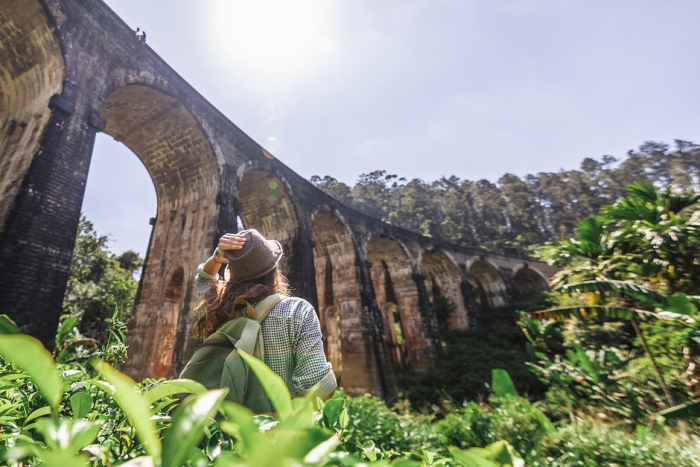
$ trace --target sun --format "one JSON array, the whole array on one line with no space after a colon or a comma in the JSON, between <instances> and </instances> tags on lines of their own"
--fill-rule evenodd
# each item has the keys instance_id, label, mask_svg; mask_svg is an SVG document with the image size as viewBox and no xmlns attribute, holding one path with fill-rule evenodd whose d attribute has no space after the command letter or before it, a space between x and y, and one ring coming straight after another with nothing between
<instances>
[{"instance_id":1,"label":"sun","mask_svg":"<svg viewBox=\"0 0 700 467\"><path fill-rule=\"evenodd\" d=\"M254 79L263 79L269 82L298 79L313 70L325 56L333 52L335 45L333 38L333 24L337 9L337 0L215 0L203 4L208 6L207 25L212 47L216 47L216 57L224 62L225 66L243 70Z\"/></svg>"}]
</instances>

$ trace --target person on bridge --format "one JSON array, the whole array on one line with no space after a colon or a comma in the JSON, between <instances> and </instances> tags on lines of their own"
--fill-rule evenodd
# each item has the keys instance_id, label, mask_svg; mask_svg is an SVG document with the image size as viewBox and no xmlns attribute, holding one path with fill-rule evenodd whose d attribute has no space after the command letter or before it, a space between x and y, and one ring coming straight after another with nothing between
<instances>
[{"instance_id":1,"label":"person on bridge","mask_svg":"<svg viewBox=\"0 0 700 467\"><path fill-rule=\"evenodd\" d=\"M135 36L137 40L137 41L141 42L145 44L146 42L146 35L145 31L141 30L140 27L137 27L135 32Z\"/></svg>"},{"instance_id":2,"label":"person on bridge","mask_svg":"<svg viewBox=\"0 0 700 467\"><path fill-rule=\"evenodd\" d=\"M315 388L317 396L326 399L332 396L337 384L331 365L327 360L324 351L320 324L314 307L304 299L289 296L289 284L277 267L283 254L282 247L278 241L265 239L257 230L251 229L235 234L226 234L221 237L214 253L203 263L199 265L196 276L197 296L195 315L194 335L198 338L207 339L184 370L182 376L198 380L197 375L207 371L206 365L217 365L207 356L196 356L212 339L231 326L232 321L245 316L260 323L264 352L261 359L283 380L293 397L300 396ZM210 379L215 388L219 379L218 368ZM222 264L226 264L224 280L220 279L218 272ZM230 355L223 351L219 357L231 361ZM251 325L251 320L242 319L246 325ZM256 412L256 407L248 406ZM197 369L198 365L206 368ZM252 311L256 316L250 316Z\"/></svg>"}]
</instances>

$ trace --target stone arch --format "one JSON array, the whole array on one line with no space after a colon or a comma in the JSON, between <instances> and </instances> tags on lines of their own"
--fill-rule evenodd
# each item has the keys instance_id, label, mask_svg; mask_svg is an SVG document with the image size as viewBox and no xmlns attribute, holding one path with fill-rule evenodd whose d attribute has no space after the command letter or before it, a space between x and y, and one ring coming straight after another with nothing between
<instances>
[{"instance_id":1,"label":"stone arch","mask_svg":"<svg viewBox=\"0 0 700 467\"><path fill-rule=\"evenodd\" d=\"M548 281L537 271L526 266L523 266L515 272L513 279L515 288L518 295L526 295L530 293L546 290L548 287Z\"/></svg>"},{"instance_id":2,"label":"stone arch","mask_svg":"<svg viewBox=\"0 0 700 467\"><path fill-rule=\"evenodd\" d=\"M330 317L326 314L321 314L321 323L324 329L328 356L332 357L332 350L335 346L340 350L342 362L342 377L345 390L355 395L375 390L379 385L370 331L362 304L360 282L358 275L357 251L350 231L337 215L329 211L319 211L313 218L311 236L318 305L321 310L329 308L336 309L339 320L335 323L329 321ZM333 342L333 326L338 326L340 341Z\"/></svg>"},{"instance_id":3,"label":"stone arch","mask_svg":"<svg viewBox=\"0 0 700 467\"><path fill-rule=\"evenodd\" d=\"M186 285L183 263L189 270L210 253L215 235L219 210L216 200L220 182L217 158L208 139L194 115L177 99L151 86L139 84L130 84L113 90L105 100L100 115L105 121L105 132L130 148L145 166L153 182L157 198L157 214L146 256L139 292L135 304L135 316L131 323L128 344L132 350L125 369L135 377L161 377L178 373L197 344L191 337L189 313L192 303L183 303L181 290L176 301L170 298L169 292L191 284L191 279ZM153 339L153 329L158 329L159 340ZM181 286L173 285L174 281L182 280ZM194 300L194 294L188 294L189 300ZM177 267L183 267L180 273Z\"/></svg>"},{"instance_id":4,"label":"stone arch","mask_svg":"<svg viewBox=\"0 0 700 467\"><path fill-rule=\"evenodd\" d=\"M279 176L270 171L257 168L250 168L241 175L238 187L238 214L247 229L255 229L261 232L266 238L278 240L282 245L285 253L280 264L282 274L289 275L293 263L294 247L298 237L299 223L294 202L289 190L289 185Z\"/></svg>"},{"instance_id":5,"label":"stone arch","mask_svg":"<svg viewBox=\"0 0 700 467\"><path fill-rule=\"evenodd\" d=\"M430 299L433 304L441 298L448 299L455 307L446 317L436 316L441 333L446 330L465 329L468 325L468 318L464 298L461 291L462 276L456 264L445 253L438 251L432 251L422 255L421 270L426 282L426 286Z\"/></svg>"},{"instance_id":6,"label":"stone arch","mask_svg":"<svg viewBox=\"0 0 700 467\"><path fill-rule=\"evenodd\" d=\"M395 240L383 237L372 236L367 244L367 258L370 263L370 270L376 298L379 308L383 313L383 322L391 322L392 318L386 317L387 303L393 303L398 306L402 325L404 332L405 366L416 369L423 369L430 363L433 353L431 341L424 326L420 308L420 295L414 276L412 262L406 251L405 247Z\"/></svg>"},{"instance_id":7,"label":"stone arch","mask_svg":"<svg viewBox=\"0 0 700 467\"><path fill-rule=\"evenodd\" d=\"M503 306L507 303L507 286L505 281L498 269L488 261L482 259L478 259L469 266L469 277L476 287L477 291L477 300L482 308L487 308L491 309Z\"/></svg>"},{"instance_id":8,"label":"stone arch","mask_svg":"<svg viewBox=\"0 0 700 467\"><path fill-rule=\"evenodd\" d=\"M65 66L60 42L54 34L52 20L46 13L40 0L9 0L4 2L0 11L0 98L0 193L0 235L5 225L5 221L23 180L38 150L51 115L51 109L55 104L51 97L61 93L65 75Z\"/></svg>"}]
</instances>

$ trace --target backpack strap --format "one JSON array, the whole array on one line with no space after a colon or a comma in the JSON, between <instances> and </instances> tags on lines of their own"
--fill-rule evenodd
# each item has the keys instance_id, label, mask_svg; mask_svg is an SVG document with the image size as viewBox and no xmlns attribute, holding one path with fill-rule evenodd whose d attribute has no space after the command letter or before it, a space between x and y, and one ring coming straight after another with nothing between
<instances>
[{"instance_id":1,"label":"backpack strap","mask_svg":"<svg viewBox=\"0 0 700 467\"><path fill-rule=\"evenodd\" d=\"M260 323L263 321L275 305L281 301L284 297L279 294L273 294L261 300L253 307L246 299L240 299L235 303L238 305L242 304L246 306L246 317Z\"/></svg>"}]
</instances>

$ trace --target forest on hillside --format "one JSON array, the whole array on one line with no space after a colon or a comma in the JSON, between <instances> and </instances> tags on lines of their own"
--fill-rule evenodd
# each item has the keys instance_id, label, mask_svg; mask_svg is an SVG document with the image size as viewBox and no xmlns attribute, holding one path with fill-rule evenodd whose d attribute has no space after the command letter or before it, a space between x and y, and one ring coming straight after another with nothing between
<instances>
[{"instance_id":1,"label":"forest on hillside","mask_svg":"<svg viewBox=\"0 0 700 467\"><path fill-rule=\"evenodd\" d=\"M464 180L452 175L430 182L419 179L408 180L380 169L362 175L353 187L330 176L312 176L310 182L341 202L364 213L405 229L460 245L508 255L527 256L528 247L573 236L578 220L596 214L602 206L612 204L625 193L625 185L646 178L662 188L673 184L684 190L700 183L700 146L688 141L675 140L673 145L646 140L637 150L630 150L622 160L609 155L584 159L578 169L531 174L521 178L508 172L494 183L488 180Z\"/></svg>"}]
</instances>

